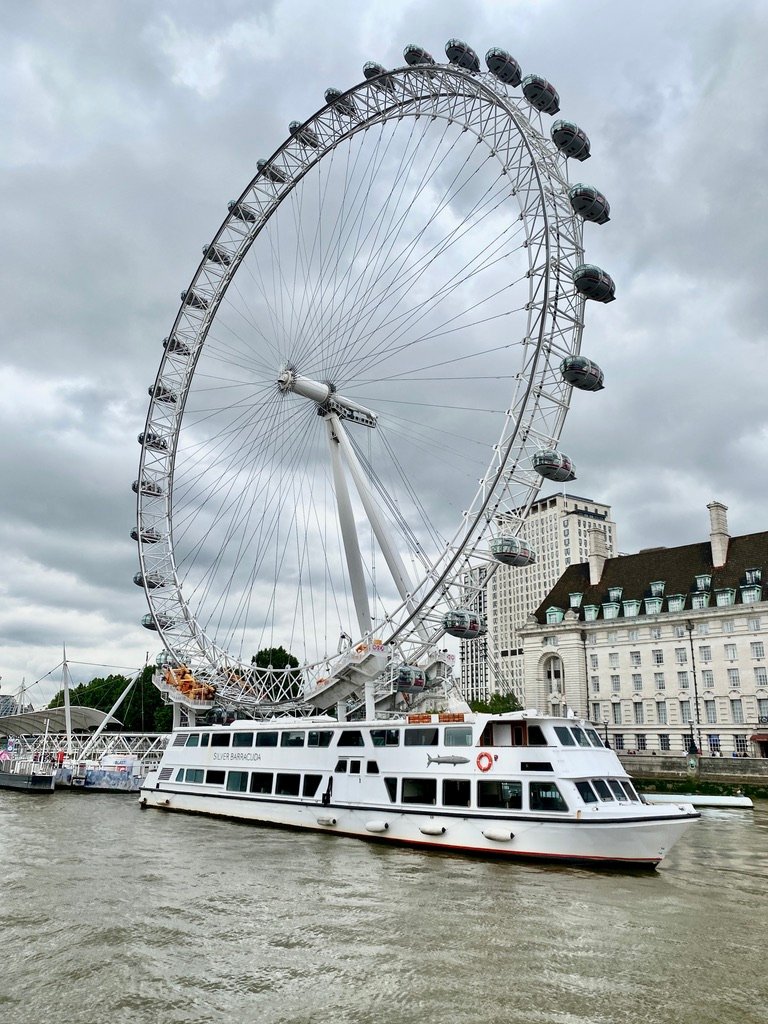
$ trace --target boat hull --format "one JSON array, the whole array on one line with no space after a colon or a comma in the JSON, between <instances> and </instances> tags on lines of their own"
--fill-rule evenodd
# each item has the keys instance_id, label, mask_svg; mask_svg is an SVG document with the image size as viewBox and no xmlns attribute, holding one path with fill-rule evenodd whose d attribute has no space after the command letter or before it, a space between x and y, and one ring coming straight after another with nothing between
<instances>
[{"instance_id":1,"label":"boat hull","mask_svg":"<svg viewBox=\"0 0 768 1024\"><path fill-rule=\"evenodd\" d=\"M55 778L53 774L0 772L0 789L12 789L38 793L51 793L54 789Z\"/></svg>"},{"instance_id":2,"label":"boat hull","mask_svg":"<svg viewBox=\"0 0 768 1024\"><path fill-rule=\"evenodd\" d=\"M693 810L659 809L659 815L617 819L569 816L554 820L531 816L450 814L440 812L433 815L380 806L352 806L257 800L247 797L204 795L166 788L145 787L141 791L141 807L220 817L255 824L330 833L353 838L478 855L522 859L551 860L646 868L655 868L698 816Z\"/></svg>"}]
</instances>

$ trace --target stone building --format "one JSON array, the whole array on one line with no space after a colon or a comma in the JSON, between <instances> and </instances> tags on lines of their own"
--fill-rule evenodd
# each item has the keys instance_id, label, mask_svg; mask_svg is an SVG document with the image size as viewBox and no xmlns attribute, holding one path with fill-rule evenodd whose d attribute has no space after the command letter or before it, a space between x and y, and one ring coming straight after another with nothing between
<instances>
[{"instance_id":1,"label":"stone building","mask_svg":"<svg viewBox=\"0 0 768 1024\"><path fill-rule=\"evenodd\" d=\"M684 753L692 743L705 755L768 755L768 532L730 538L724 504L710 503L710 541L671 548L657 548L619 557L609 557L602 530L591 531L588 562L569 566L523 628L526 704L559 713L565 707L597 724L617 750Z\"/></svg>"},{"instance_id":2,"label":"stone building","mask_svg":"<svg viewBox=\"0 0 768 1024\"><path fill-rule=\"evenodd\" d=\"M610 506L579 496L561 493L541 498L534 502L525 521L523 537L536 551L536 562L526 568L499 566L486 582L487 568L475 570L478 575L469 588L475 595L469 606L486 616L488 632L485 638L460 643L460 663L462 692L466 700L488 699L494 691L512 692L520 698L523 694L523 647L518 631L571 563L587 560L588 530L599 525L608 551L612 556L617 550L616 527L611 518Z\"/></svg>"}]
</instances>

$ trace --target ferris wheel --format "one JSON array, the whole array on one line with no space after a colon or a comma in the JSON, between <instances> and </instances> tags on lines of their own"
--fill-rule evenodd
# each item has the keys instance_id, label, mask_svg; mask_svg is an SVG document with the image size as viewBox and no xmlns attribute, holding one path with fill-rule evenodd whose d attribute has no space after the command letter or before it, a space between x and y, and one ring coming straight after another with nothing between
<instances>
[{"instance_id":1,"label":"ferris wheel","mask_svg":"<svg viewBox=\"0 0 768 1024\"><path fill-rule=\"evenodd\" d=\"M499 48L486 53L486 71L468 45L451 39L442 64L416 45L406 47L401 68L366 63L363 82L345 91L329 88L320 111L289 126L289 134L230 207L187 288L163 350L140 443L136 527L140 568L133 580L145 590L150 610L142 622L161 635L169 663L188 666L220 692L256 702L306 699L322 709L350 693L365 673L378 675L395 692L415 692L449 672L443 638L483 635L476 594L499 565L529 565L536 557L524 537L524 519L543 479L573 480L573 464L557 447L573 386L592 391L602 387L601 369L580 355L585 299L610 302L615 288L608 273L583 261L582 222L606 222L609 203L593 186L569 183L568 162L590 156L587 134L570 121L543 122L559 111L558 93L543 77L523 74L514 58ZM283 647L300 662L300 670L253 667L256 652Z\"/></svg>"}]
</instances>

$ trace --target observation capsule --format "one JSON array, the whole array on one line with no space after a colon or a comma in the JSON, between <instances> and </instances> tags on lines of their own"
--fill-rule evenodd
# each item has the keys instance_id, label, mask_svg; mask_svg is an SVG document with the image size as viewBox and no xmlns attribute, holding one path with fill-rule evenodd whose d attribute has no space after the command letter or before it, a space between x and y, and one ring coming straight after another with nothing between
<instances>
[{"instance_id":1,"label":"observation capsule","mask_svg":"<svg viewBox=\"0 0 768 1024\"><path fill-rule=\"evenodd\" d=\"M490 72L505 85L516 87L520 85L522 78L520 65L511 55L501 48L491 48L486 53L485 60Z\"/></svg>"},{"instance_id":2,"label":"observation capsule","mask_svg":"<svg viewBox=\"0 0 768 1024\"><path fill-rule=\"evenodd\" d=\"M568 191L570 202L574 211L585 220L599 224L605 223L609 220L610 206L605 196L592 186L581 183L576 183Z\"/></svg>"},{"instance_id":3,"label":"observation capsule","mask_svg":"<svg viewBox=\"0 0 768 1024\"><path fill-rule=\"evenodd\" d=\"M515 567L526 567L536 562L536 550L526 541L520 537L502 535L492 538L489 544L490 553L495 559L503 564Z\"/></svg>"},{"instance_id":4,"label":"observation capsule","mask_svg":"<svg viewBox=\"0 0 768 1024\"><path fill-rule=\"evenodd\" d=\"M190 307L203 310L207 310L209 305L209 300L192 289L189 289L181 292L181 299L184 304Z\"/></svg>"},{"instance_id":5,"label":"observation capsule","mask_svg":"<svg viewBox=\"0 0 768 1024\"><path fill-rule=\"evenodd\" d=\"M156 573L149 573L145 576L139 572L133 576L133 581L137 586L149 589L156 589L165 585L167 581L163 577Z\"/></svg>"},{"instance_id":6,"label":"observation capsule","mask_svg":"<svg viewBox=\"0 0 768 1024\"><path fill-rule=\"evenodd\" d=\"M154 481L144 478L140 481L135 479L132 484L132 488L133 492L156 497L162 496L163 492L162 487Z\"/></svg>"},{"instance_id":7,"label":"observation capsule","mask_svg":"<svg viewBox=\"0 0 768 1024\"><path fill-rule=\"evenodd\" d=\"M159 667L170 666L179 666L181 663L180 657L167 649L157 653L155 660L155 665Z\"/></svg>"},{"instance_id":8,"label":"observation capsule","mask_svg":"<svg viewBox=\"0 0 768 1024\"><path fill-rule=\"evenodd\" d=\"M137 527L133 527L130 532L131 539L138 542L140 538L143 544L150 544L159 542L162 538L160 532L152 528L143 528L140 533Z\"/></svg>"},{"instance_id":9,"label":"observation capsule","mask_svg":"<svg viewBox=\"0 0 768 1024\"><path fill-rule=\"evenodd\" d=\"M550 133L552 140L560 152L569 157L581 161L588 159L590 155L590 140L584 131L575 123L563 120L558 120L553 123Z\"/></svg>"},{"instance_id":10,"label":"observation capsule","mask_svg":"<svg viewBox=\"0 0 768 1024\"><path fill-rule=\"evenodd\" d=\"M205 257L212 262L222 265L230 265L232 260L232 254L223 247L212 242L211 244L203 246L202 251Z\"/></svg>"},{"instance_id":11,"label":"observation capsule","mask_svg":"<svg viewBox=\"0 0 768 1024\"><path fill-rule=\"evenodd\" d=\"M391 77L387 73L387 69L377 62L369 61L363 66L363 72L366 80L374 80L373 83L376 87L390 92L394 92L394 86Z\"/></svg>"},{"instance_id":12,"label":"observation capsule","mask_svg":"<svg viewBox=\"0 0 768 1024\"><path fill-rule=\"evenodd\" d=\"M166 438L152 431L143 431L138 436L138 440L139 444L156 451L168 451L168 444Z\"/></svg>"},{"instance_id":13,"label":"observation capsule","mask_svg":"<svg viewBox=\"0 0 768 1024\"><path fill-rule=\"evenodd\" d=\"M188 356L190 353L190 349L185 343L175 336L171 336L163 339L163 346L169 354L184 356Z\"/></svg>"},{"instance_id":14,"label":"observation capsule","mask_svg":"<svg viewBox=\"0 0 768 1024\"><path fill-rule=\"evenodd\" d=\"M257 220L257 216L255 212L244 204L232 199L228 204L228 209L233 216L242 221L252 223Z\"/></svg>"},{"instance_id":15,"label":"observation capsule","mask_svg":"<svg viewBox=\"0 0 768 1024\"><path fill-rule=\"evenodd\" d=\"M341 113L349 117L357 117L358 113L357 108L352 97L344 95L341 91L335 88L330 88L325 91L325 100L327 104L332 105Z\"/></svg>"},{"instance_id":16,"label":"observation capsule","mask_svg":"<svg viewBox=\"0 0 768 1024\"><path fill-rule=\"evenodd\" d=\"M480 68L479 60L475 51L464 42L457 39L450 39L446 44L445 51L449 61L465 70L472 72L479 72Z\"/></svg>"},{"instance_id":17,"label":"observation capsule","mask_svg":"<svg viewBox=\"0 0 768 1024\"><path fill-rule=\"evenodd\" d=\"M319 148L319 141L317 136L314 131L307 127L302 127L301 121L293 121L289 123L289 132L301 145L315 148Z\"/></svg>"},{"instance_id":18,"label":"observation capsule","mask_svg":"<svg viewBox=\"0 0 768 1024\"><path fill-rule=\"evenodd\" d=\"M586 264L582 264L573 269L572 276L576 289L587 298L605 303L615 300L615 285L612 278L598 266Z\"/></svg>"},{"instance_id":19,"label":"observation capsule","mask_svg":"<svg viewBox=\"0 0 768 1024\"><path fill-rule=\"evenodd\" d=\"M156 400L165 404L176 404L178 397L177 393L167 386L158 383L150 386L147 393Z\"/></svg>"},{"instance_id":20,"label":"observation capsule","mask_svg":"<svg viewBox=\"0 0 768 1024\"><path fill-rule=\"evenodd\" d=\"M481 627L481 617L475 612L463 608L445 613L442 618L442 626L447 634L457 638L471 640L480 635Z\"/></svg>"},{"instance_id":21,"label":"observation capsule","mask_svg":"<svg viewBox=\"0 0 768 1024\"><path fill-rule=\"evenodd\" d=\"M169 629L175 625L175 620L170 616L158 613L154 618L149 612L142 617L141 622L142 626L150 630Z\"/></svg>"},{"instance_id":22,"label":"observation capsule","mask_svg":"<svg viewBox=\"0 0 768 1024\"><path fill-rule=\"evenodd\" d=\"M275 183L282 183L286 181L286 176L279 168L271 164L266 160L261 159L257 161L257 172L264 178Z\"/></svg>"},{"instance_id":23,"label":"observation capsule","mask_svg":"<svg viewBox=\"0 0 768 1024\"><path fill-rule=\"evenodd\" d=\"M561 363L560 370L562 376L565 381L580 390L591 391L597 391L604 388L604 375L601 368L586 357L579 355L567 356Z\"/></svg>"},{"instance_id":24,"label":"observation capsule","mask_svg":"<svg viewBox=\"0 0 768 1024\"><path fill-rule=\"evenodd\" d=\"M559 111L559 96L554 86L541 76L533 74L525 77L522 81L522 88L524 96L533 107L543 113L553 115Z\"/></svg>"},{"instance_id":25,"label":"observation capsule","mask_svg":"<svg viewBox=\"0 0 768 1024\"><path fill-rule=\"evenodd\" d=\"M420 692L424 690L426 686L426 676L424 670L417 666L404 664L399 667L394 683L396 688L400 692L410 693Z\"/></svg>"},{"instance_id":26,"label":"observation capsule","mask_svg":"<svg viewBox=\"0 0 768 1024\"><path fill-rule=\"evenodd\" d=\"M534 470L546 479L557 482L568 482L576 479L575 468L570 458L565 454L553 449L543 449L536 452L533 457L532 463Z\"/></svg>"},{"instance_id":27,"label":"observation capsule","mask_svg":"<svg viewBox=\"0 0 768 1024\"><path fill-rule=\"evenodd\" d=\"M436 60L423 48L416 44L410 43L404 48L403 55L406 62L409 66L430 65L434 65Z\"/></svg>"}]
</instances>

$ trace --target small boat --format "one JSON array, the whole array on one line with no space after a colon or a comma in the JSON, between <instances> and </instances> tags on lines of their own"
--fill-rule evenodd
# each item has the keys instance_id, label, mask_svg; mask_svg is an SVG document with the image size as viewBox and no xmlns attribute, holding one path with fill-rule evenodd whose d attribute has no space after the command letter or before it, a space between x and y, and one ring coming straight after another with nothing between
<instances>
[{"instance_id":1,"label":"small boat","mask_svg":"<svg viewBox=\"0 0 768 1024\"><path fill-rule=\"evenodd\" d=\"M751 799L742 795L724 796L696 794L643 793L643 799L650 804L688 804L698 807L735 809L753 809L754 805Z\"/></svg>"},{"instance_id":2,"label":"small boat","mask_svg":"<svg viewBox=\"0 0 768 1024\"><path fill-rule=\"evenodd\" d=\"M238 720L229 725L176 728L158 769L149 773L140 792L141 807L201 814L451 852L653 868L700 815L689 803L655 807L642 801L618 758L589 723L529 710L496 715L467 712L422 713L378 720L339 721L329 716Z\"/></svg>"},{"instance_id":3,"label":"small boat","mask_svg":"<svg viewBox=\"0 0 768 1024\"><path fill-rule=\"evenodd\" d=\"M105 792L138 792L146 775L146 769L140 758L130 755L118 755L106 754L99 758L77 758L65 759L56 772L56 787L72 788Z\"/></svg>"}]
</instances>

